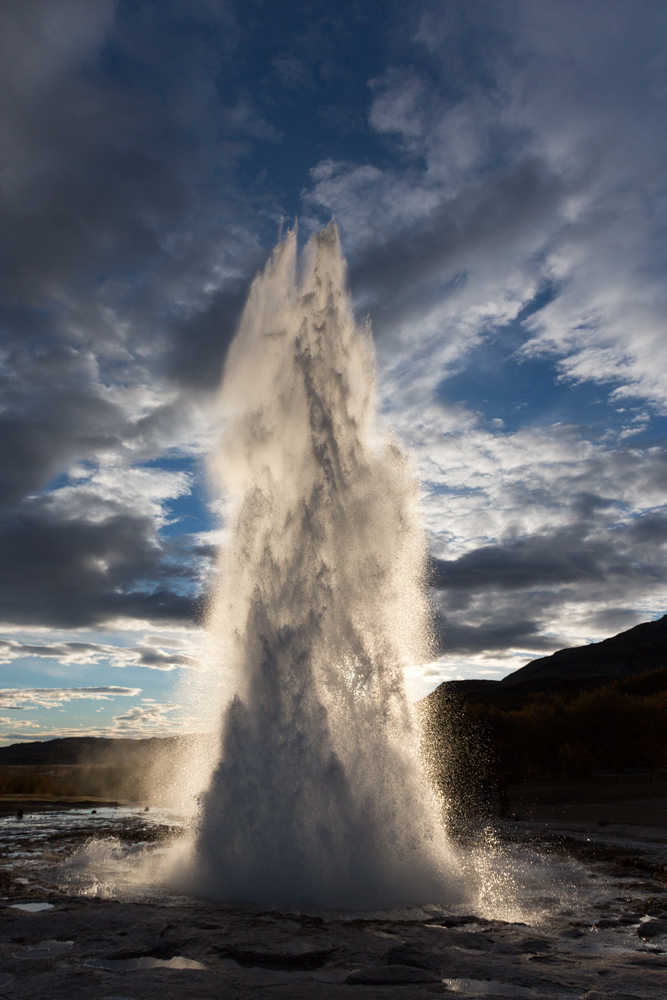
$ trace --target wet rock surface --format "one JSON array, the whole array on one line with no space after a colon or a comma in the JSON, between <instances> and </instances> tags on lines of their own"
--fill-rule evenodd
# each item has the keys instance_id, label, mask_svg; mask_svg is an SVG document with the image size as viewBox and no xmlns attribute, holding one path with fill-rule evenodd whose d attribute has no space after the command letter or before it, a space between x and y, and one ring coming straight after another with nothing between
<instances>
[{"instance_id":1,"label":"wet rock surface","mask_svg":"<svg viewBox=\"0 0 667 1000\"><path fill-rule=\"evenodd\" d=\"M408 945L398 945L389 949L386 956L387 963L408 966L418 969L422 969L440 973L442 968L442 961L441 957L434 953Z\"/></svg>"},{"instance_id":2,"label":"wet rock surface","mask_svg":"<svg viewBox=\"0 0 667 1000\"><path fill-rule=\"evenodd\" d=\"M282 911L222 905L134 887L121 876L137 864L142 851L162 851L177 827L158 816L149 820L137 814L111 814L59 822L52 818L21 826L6 820L0 847L0 996L15 1000L106 1000L123 997L127 1000L202 1000L269 997L279 1000L340 1000L353 997L411 1000L444 994L458 999L531 998L538 1000L646 1000L667 995L667 843L658 836L614 837L607 831L556 831L512 823L494 829L487 878L475 902L455 911L435 904L364 913ZM517 871L515 882L495 888L506 869ZM18 905L48 903L50 908L16 909Z\"/></svg>"}]
</instances>

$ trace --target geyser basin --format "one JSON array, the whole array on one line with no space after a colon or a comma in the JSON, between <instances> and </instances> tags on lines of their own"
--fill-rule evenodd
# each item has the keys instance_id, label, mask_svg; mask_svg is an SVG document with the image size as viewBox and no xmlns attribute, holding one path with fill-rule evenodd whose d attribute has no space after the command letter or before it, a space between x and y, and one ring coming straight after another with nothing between
<instances>
[{"instance_id":1,"label":"geyser basin","mask_svg":"<svg viewBox=\"0 0 667 1000\"><path fill-rule=\"evenodd\" d=\"M210 647L198 694L199 713L214 710L220 730L220 757L203 798L198 834L186 863L179 861L178 887L218 899L275 905L376 906L453 897L458 892L437 803L420 776L411 714L404 691L403 668L428 657L429 610L424 587L426 547L419 506L419 490L411 464L392 438L379 433L376 423L373 346L369 328L356 325L345 288L345 266L335 225L310 239L298 277L295 233L276 248L264 272L254 280L237 336L230 349L218 399L223 434L211 466L227 506L227 542L219 557L219 582L209 615Z\"/></svg>"}]
</instances>

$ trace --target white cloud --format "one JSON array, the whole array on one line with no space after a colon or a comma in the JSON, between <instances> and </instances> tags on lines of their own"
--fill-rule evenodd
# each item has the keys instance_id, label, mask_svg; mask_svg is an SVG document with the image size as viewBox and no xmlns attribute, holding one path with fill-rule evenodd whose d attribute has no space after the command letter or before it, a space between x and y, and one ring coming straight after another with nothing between
<instances>
[{"instance_id":1,"label":"white cloud","mask_svg":"<svg viewBox=\"0 0 667 1000\"><path fill-rule=\"evenodd\" d=\"M187 495L191 490L192 476L183 472L171 472L161 469L106 465L91 470L84 476L81 469L77 469L74 483L52 490L48 495L49 506L58 514L81 521L101 522L116 514L131 511L134 516L153 517L158 528L167 521L164 504L169 500Z\"/></svg>"},{"instance_id":2,"label":"white cloud","mask_svg":"<svg viewBox=\"0 0 667 1000\"><path fill-rule=\"evenodd\" d=\"M401 331L400 365L408 352L425 354L439 377L482 333L513 318L547 281L556 287L556 298L525 323L525 355L554 354L566 379L610 383L618 400L638 395L663 412L667 395L667 298L663 282L665 214L663 99L667 81L660 50L666 14L654 7L644 16L627 6L565 3L556 18L548 5L518 3L513 10L489 11L484 26L460 5L429 14L416 38L439 58L441 81L395 67L374 82L369 122L379 132L394 138L403 163L383 167L327 161L315 168L304 200L313 211L337 216L348 249L361 308L371 308L381 343L388 329ZM450 79L464 36L486 80ZM484 31L497 35L497 45L483 44Z\"/></svg>"},{"instance_id":3,"label":"white cloud","mask_svg":"<svg viewBox=\"0 0 667 1000\"><path fill-rule=\"evenodd\" d=\"M173 670L179 667L196 667L196 661L193 657L182 652L176 652L161 648L153 641L141 646L125 647L116 645L86 642L27 643L14 640L0 640L0 663L5 663L28 656L33 656L57 659L59 663L66 665L87 665L105 662L114 667L140 666L161 670ZM171 646L170 640L164 640L161 645ZM176 645L185 645L176 639Z\"/></svg>"},{"instance_id":4,"label":"white cloud","mask_svg":"<svg viewBox=\"0 0 667 1000\"><path fill-rule=\"evenodd\" d=\"M157 703L144 700L144 704L133 707L121 715L115 717L112 728L116 735L121 736L131 733L150 731L167 728L173 732L175 724L166 717L170 713L174 711L179 707L169 703Z\"/></svg>"},{"instance_id":5,"label":"white cloud","mask_svg":"<svg viewBox=\"0 0 667 1000\"><path fill-rule=\"evenodd\" d=\"M74 688L6 688L0 689L0 708L22 709L30 706L34 707L53 708L67 702L84 699L89 700L110 700L117 697L135 697L141 693L141 689L115 686L102 686L98 687Z\"/></svg>"}]
</instances>

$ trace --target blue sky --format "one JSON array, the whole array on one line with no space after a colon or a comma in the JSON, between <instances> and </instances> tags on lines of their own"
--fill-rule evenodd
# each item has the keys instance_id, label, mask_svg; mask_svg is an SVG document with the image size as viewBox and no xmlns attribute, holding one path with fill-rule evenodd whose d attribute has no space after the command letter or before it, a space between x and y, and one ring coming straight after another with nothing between
<instances>
[{"instance_id":1,"label":"blue sky","mask_svg":"<svg viewBox=\"0 0 667 1000\"><path fill-rule=\"evenodd\" d=\"M180 679L195 670L202 643L201 611L220 537L219 505L207 489L206 457L215 441L213 396L249 283L285 227L298 217L300 240L335 217L349 264L350 290L358 317L370 316L377 350L381 417L413 454L424 489L424 512L434 566L432 594L443 636L439 660L417 665L408 680L415 695L450 677L497 677L552 649L594 641L665 613L667 362L665 265L667 256L667 7L656 0L452 0L448 2L294 3L206 0L8 0L0 12L0 535L0 740L41 739L73 733L143 736L197 727L180 705Z\"/></svg>"}]
</instances>

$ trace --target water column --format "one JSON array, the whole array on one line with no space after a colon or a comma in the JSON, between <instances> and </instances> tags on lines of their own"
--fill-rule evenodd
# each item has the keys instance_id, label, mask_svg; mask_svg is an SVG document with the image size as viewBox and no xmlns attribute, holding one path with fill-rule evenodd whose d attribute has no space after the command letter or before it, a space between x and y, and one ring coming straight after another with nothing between
<instances>
[{"instance_id":1,"label":"water column","mask_svg":"<svg viewBox=\"0 0 667 1000\"><path fill-rule=\"evenodd\" d=\"M184 887L221 900L279 905L363 907L452 898L454 879L437 803L422 780L416 754L412 716L404 690L403 669L428 657L430 613L424 586L426 546L413 467L393 439L379 432L376 421L373 344L369 327L355 323L346 289L346 268L336 227L331 225L308 241L299 276L295 234L290 232L253 283L236 338L231 345L218 399L223 433L211 467L227 509L227 541L220 551L218 582L208 615L209 657L200 680L208 704L216 700L220 731L219 759L202 799L198 832L182 877Z\"/></svg>"}]
</instances>

